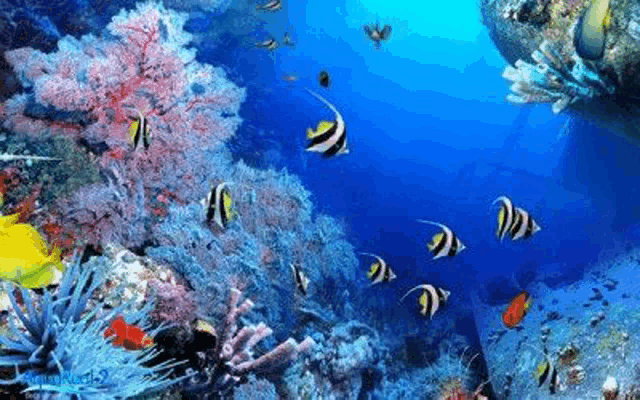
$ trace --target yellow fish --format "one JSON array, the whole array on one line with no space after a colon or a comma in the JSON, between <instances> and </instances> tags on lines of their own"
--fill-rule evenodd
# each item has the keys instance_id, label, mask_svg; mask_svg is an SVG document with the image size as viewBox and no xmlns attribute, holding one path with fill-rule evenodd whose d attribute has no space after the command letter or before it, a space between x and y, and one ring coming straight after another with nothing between
<instances>
[{"instance_id":1,"label":"yellow fish","mask_svg":"<svg viewBox=\"0 0 640 400\"><path fill-rule=\"evenodd\" d=\"M601 59L604 53L606 40L606 30L611 24L611 17L610 0L592 0L591 4L584 14L579 19L574 32L574 46L577 54L583 59L596 60Z\"/></svg>"},{"instance_id":2,"label":"yellow fish","mask_svg":"<svg viewBox=\"0 0 640 400\"><path fill-rule=\"evenodd\" d=\"M0 279L8 280L27 288L42 288L55 282L62 274L64 267L60 259L60 251L55 245L51 250L45 240L31 224L16 223L19 217L19 213L6 216L0 216Z\"/></svg>"}]
</instances>

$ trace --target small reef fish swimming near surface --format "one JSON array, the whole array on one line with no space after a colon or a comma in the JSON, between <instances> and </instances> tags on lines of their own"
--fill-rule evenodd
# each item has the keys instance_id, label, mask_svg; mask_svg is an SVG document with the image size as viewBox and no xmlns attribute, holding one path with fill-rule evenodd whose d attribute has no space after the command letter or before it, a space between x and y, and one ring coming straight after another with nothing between
<instances>
[{"instance_id":1,"label":"small reef fish swimming near surface","mask_svg":"<svg viewBox=\"0 0 640 400\"><path fill-rule=\"evenodd\" d=\"M330 77L327 71L325 70L324 70L320 72L318 76L318 81L321 86L325 88L328 88L330 85Z\"/></svg>"},{"instance_id":2,"label":"small reef fish swimming near surface","mask_svg":"<svg viewBox=\"0 0 640 400\"><path fill-rule=\"evenodd\" d=\"M228 182L222 182L211 189L206 199L202 200L206 210L206 220L209 224L212 220L221 228L226 230L229 220L233 217L232 204L232 198L227 187Z\"/></svg>"},{"instance_id":3,"label":"small reef fish swimming near surface","mask_svg":"<svg viewBox=\"0 0 640 400\"><path fill-rule=\"evenodd\" d=\"M290 264L298 291L304 296L308 293L308 286L310 281L304 273L301 268L300 264L296 263L297 264Z\"/></svg>"},{"instance_id":4,"label":"small reef fish swimming near surface","mask_svg":"<svg viewBox=\"0 0 640 400\"><path fill-rule=\"evenodd\" d=\"M396 275L382 258L374 254L368 253L360 253L360 254L374 257L377 260L370 267L369 271L367 273L367 277L372 283L372 285L384 282L387 283L395 279Z\"/></svg>"},{"instance_id":5,"label":"small reef fish swimming near surface","mask_svg":"<svg viewBox=\"0 0 640 400\"><path fill-rule=\"evenodd\" d=\"M272 38L271 38L259 43L256 43L256 47L263 48L268 49L266 50L272 51L276 50L278 46L278 44L276 40Z\"/></svg>"},{"instance_id":6,"label":"small reef fish swimming near surface","mask_svg":"<svg viewBox=\"0 0 640 400\"><path fill-rule=\"evenodd\" d=\"M283 75L281 79L287 82L292 83L298 81L298 79L299 79L297 75Z\"/></svg>"},{"instance_id":7,"label":"small reef fish swimming near surface","mask_svg":"<svg viewBox=\"0 0 640 400\"><path fill-rule=\"evenodd\" d=\"M435 287L429 284L421 284L411 289L401 298L400 303L412 292L416 290L423 290L418 300L421 315L425 316L429 313L430 320L436 312L437 312L441 305L446 303L450 295L450 292L443 289Z\"/></svg>"},{"instance_id":8,"label":"small reef fish swimming near surface","mask_svg":"<svg viewBox=\"0 0 640 400\"><path fill-rule=\"evenodd\" d=\"M112 342L113 346L122 347L128 350L139 350L148 348L154 345L153 339L137 326L128 324L127 324L123 316L117 316L111 323L104 333L104 338L115 336Z\"/></svg>"},{"instance_id":9,"label":"small reef fish swimming near surface","mask_svg":"<svg viewBox=\"0 0 640 400\"><path fill-rule=\"evenodd\" d=\"M573 42L576 52L581 58L591 60L598 60L602 58L605 50L606 34L606 29L611 25L611 17L610 0L592 0L590 6L582 15L579 19L574 32L574 40Z\"/></svg>"},{"instance_id":10,"label":"small reef fish swimming near surface","mask_svg":"<svg viewBox=\"0 0 640 400\"><path fill-rule=\"evenodd\" d=\"M502 315L502 321L506 327L512 329L516 327L524 318L528 311L530 307L531 299L528 293L523 291L514 298L509 305Z\"/></svg>"},{"instance_id":11,"label":"small reef fish swimming near surface","mask_svg":"<svg viewBox=\"0 0 640 400\"><path fill-rule=\"evenodd\" d=\"M257 10L260 10L273 12L278 11L282 9L282 1L280 0L272 0L264 4L258 5L257 6Z\"/></svg>"},{"instance_id":12,"label":"small reef fish swimming near surface","mask_svg":"<svg viewBox=\"0 0 640 400\"><path fill-rule=\"evenodd\" d=\"M500 196L491 204L494 204L499 201L502 203L498 216L498 226L496 234L499 240L503 239L507 232L511 235L513 241L522 238L528 238L542 229L540 227L530 215L529 213L522 209L514 206L509 198L505 196Z\"/></svg>"},{"instance_id":13,"label":"small reef fish swimming near surface","mask_svg":"<svg viewBox=\"0 0 640 400\"><path fill-rule=\"evenodd\" d=\"M331 122L323 120L319 122L315 131L310 128L307 129L307 137L310 141L306 148L307 151L320 152L326 158L341 154L347 154L349 151L347 147L346 127L345 122L342 116L334 106L322 97L308 89L305 89L312 95L327 106L335 115L335 120Z\"/></svg>"},{"instance_id":14,"label":"small reef fish swimming near surface","mask_svg":"<svg viewBox=\"0 0 640 400\"><path fill-rule=\"evenodd\" d=\"M290 47L295 47L295 42L293 42L291 37L289 33L287 32L285 32L283 38L283 44Z\"/></svg>"},{"instance_id":15,"label":"small reef fish swimming near surface","mask_svg":"<svg viewBox=\"0 0 640 400\"><path fill-rule=\"evenodd\" d=\"M368 38L373 41L376 49L379 49L381 45L380 41L387 41L391 33L391 25L385 25L381 30L377 22L374 24L364 25L363 29Z\"/></svg>"},{"instance_id":16,"label":"small reef fish swimming near surface","mask_svg":"<svg viewBox=\"0 0 640 400\"><path fill-rule=\"evenodd\" d=\"M132 143L134 151L142 144L145 150L149 149L151 142L152 136L150 128L147 118L138 110L135 110L138 114L134 119L129 128L129 136Z\"/></svg>"},{"instance_id":17,"label":"small reef fish swimming near surface","mask_svg":"<svg viewBox=\"0 0 640 400\"><path fill-rule=\"evenodd\" d=\"M431 242L427 244L428 250L434 255L433 260L446 256L452 257L458 254L467 247L460 240L451 229L444 225L439 223L425 220L416 220L419 222L436 226L441 228L443 232L434 235Z\"/></svg>"},{"instance_id":18,"label":"small reef fish swimming near surface","mask_svg":"<svg viewBox=\"0 0 640 400\"><path fill-rule=\"evenodd\" d=\"M65 268L61 260L60 249L55 245L50 248L46 241L34 227L25 223L17 223L21 215L17 213L6 216L0 216L0 279L13 282L23 287L33 289L46 287L59 281Z\"/></svg>"}]
</instances>

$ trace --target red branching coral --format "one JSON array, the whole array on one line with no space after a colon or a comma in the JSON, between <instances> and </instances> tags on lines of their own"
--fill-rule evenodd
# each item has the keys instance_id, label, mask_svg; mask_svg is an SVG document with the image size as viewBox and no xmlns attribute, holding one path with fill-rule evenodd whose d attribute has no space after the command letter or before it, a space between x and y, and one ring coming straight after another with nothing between
<instances>
[{"instance_id":1,"label":"red branching coral","mask_svg":"<svg viewBox=\"0 0 640 400\"><path fill-rule=\"evenodd\" d=\"M194 197L207 190L206 183L213 173L210 151L216 149L234 133L241 120L237 113L246 93L226 79L221 69L195 61L195 50L185 48L192 36L182 29L188 16L164 8L161 4L146 1L131 11L121 11L107 27L112 39L85 36L78 40L68 36L60 40L56 53L47 54L27 47L6 52L6 58L13 67L24 86L33 88L33 95L17 95L0 105L4 128L23 133L60 133L108 148L101 152L99 164L110 181L108 185L96 185L74 194L60 205L62 221L93 244L112 239L134 246L148 239L149 224L166 217L168 203L178 199L166 196L163 202L156 201L158 193L180 193L180 202L198 200ZM128 126L138 111L146 115L153 137L150 148L145 151L132 151L128 136ZM47 116L35 117L39 113L26 112L27 107L34 107Z\"/></svg>"}]
</instances>

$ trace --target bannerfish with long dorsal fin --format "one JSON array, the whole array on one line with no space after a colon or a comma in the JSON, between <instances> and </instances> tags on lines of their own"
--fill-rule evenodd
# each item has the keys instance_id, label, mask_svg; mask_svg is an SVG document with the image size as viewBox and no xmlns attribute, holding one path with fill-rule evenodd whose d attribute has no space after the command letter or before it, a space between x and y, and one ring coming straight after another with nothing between
<instances>
[{"instance_id":1,"label":"bannerfish with long dorsal fin","mask_svg":"<svg viewBox=\"0 0 640 400\"><path fill-rule=\"evenodd\" d=\"M547 382L549 386L549 390L550 394L555 394L560 384L560 381L558 373L553 363L546 352L542 352L542 351L526 343L522 343L525 345L544 356L545 360L539 364L535 373L536 378L539 388Z\"/></svg>"},{"instance_id":2,"label":"bannerfish with long dorsal fin","mask_svg":"<svg viewBox=\"0 0 640 400\"><path fill-rule=\"evenodd\" d=\"M341 154L347 154L349 151L347 147L346 126L342 116L335 107L324 98L308 89L305 89L311 94L328 107L335 114L335 120L331 122L323 120L319 122L315 131L310 128L307 129L307 137L310 141L306 148L307 151L320 152L326 158Z\"/></svg>"},{"instance_id":3,"label":"bannerfish with long dorsal fin","mask_svg":"<svg viewBox=\"0 0 640 400\"><path fill-rule=\"evenodd\" d=\"M278 11L282 9L282 1L280 0L272 0L264 4L258 5L256 6L257 10L260 10L273 12Z\"/></svg>"},{"instance_id":4,"label":"bannerfish with long dorsal fin","mask_svg":"<svg viewBox=\"0 0 640 400\"><path fill-rule=\"evenodd\" d=\"M134 151L142 144L147 151L150 147L152 136L149 124L148 126L148 121L144 114L138 110L136 110L137 114L138 114L130 125L129 130L129 135Z\"/></svg>"},{"instance_id":5,"label":"bannerfish with long dorsal fin","mask_svg":"<svg viewBox=\"0 0 640 400\"><path fill-rule=\"evenodd\" d=\"M610 0L592 0L591 4L579 19L574 32L574 40L573 42L576 52L581 58L591 60L598 60L603 57L606 43L606 31L611 23L611 17Z\"/></svg>"},{"instance_id":6,"label":"bannerfish with long dorsal fin","mask_svg":"<svg viewBox=\"0 0 640 400\"><path fill-rule=\"evenodd\" d=\"M431 242L427 244L428 250L434 255L433 260L446 256L452 257L458 254L466 248L466 247L452 230L445 225L436 222L424 220L416 220L419 222L436 226L441 228L443 232L434 235Z\"/></svg>"},{"instance_id":7,"label":"bannerfish with long dorsal fin","mask_svg":"<svg viewBox=\"0 0 640 400\"><path fill-rule=\"evenodd\" d=\"M374 254L368 253L360 253L360 254L374 257L377 260L370 267L369 271L367 273L367 278L371 281L373 285L384 282L387 283L395 279L397 277L385 261L380 257Z\"/></svg>"},{"instance_id":8,"label":"bannerfish with long dorsal fin","mask_svg":"<svg viewBox=\"0 0 640 400\"><path fill-rule=\"evenodd\" d=\"M278 44L276 40L272 38L271 38L259 43L256 43L256 47L263 48L268 49L266 50L272 51L276 50L278 46Z\"/></svg>"},{"instance_id":9,"label":"bannerfish with long dorsal fin","mask_svg":"<svg viewBox=\"0 0 640 400\"><path fill-rule=\"evenodd\" d=\"M512 240L517 240L521 238L528 238L542 229L540 227L527 211L514 206L511 201L507 196L500 196L491 204L494 204L499 201L502 203L498 216L498 227L496 233L500 241L507 233L511 234Z\"/></svg>"},{"instance_id":10,"label":"bannerfish with long dorsal fin","mask_svg":"<svg viewBox=\"0 0 640 400\"><path fill-rule=\"evenodd\" d=\"M203 201L206 211L206 221L209 222L214 221L221 229L226 229L229 221L233 218L232 203L232 198L227 187L230 182L222 182L211 189L207 196Z\"/></svg>"},{"instance_id":11,"label":"bannerfish with long dorsal fin","mask_svg":"<svg viewBox=\"0 0 640 400\"><path fill-rule=\"evenodd\" d=\"M430 284L422 284L416 286L411 289L401 298L400 303L412 292L416 290L422 289L422 293L419 298L418 301L420 308L420 314L424 316L429 315L430 319L432 319L433 315L437 312L440 307L446 303L451 293L441 288L436 287Z\"/></svg>"},{"instance_id":12,"label":"bannerfish with long dorsal fin","mask_svg":"<svg viewBox=\"0 0 640 400\"><path fill-rule=\"evenodd\" d=\"M310 281L308 277L303 272L299 263L291 263L290 266L292 270L295 283L298 290L304 297L308 291L308 286Z\"/></svg>"},{"instance_id":13,"label":"bannerfish with long dorsal fin","mask_svg":"<svg viewBox=\"0 0 640 400\"><path fill-rule=\"evenodd\" d=\"M363 29L368 38L374 42L374 47L379 50L381 43L379 42L388 40L391 33L391 25L385 25L381 30L378 22L374 24L364 25Z\"/></svg>"}]
</instances>

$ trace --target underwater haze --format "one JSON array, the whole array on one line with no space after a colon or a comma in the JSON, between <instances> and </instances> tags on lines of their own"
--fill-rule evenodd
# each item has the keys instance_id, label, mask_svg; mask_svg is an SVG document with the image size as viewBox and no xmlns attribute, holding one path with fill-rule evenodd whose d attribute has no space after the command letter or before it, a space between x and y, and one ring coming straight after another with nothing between
<instances>
[{"instance_id":1,"label":"underwater haze","mask_svg":"<svg viewBox=\"0 0 640 400\"><path fill-rule=\"evenodd\" d=\"M214 0L156 1L0 0L0 280L0 397L16 399L203 399L428 400L640 399L640 296L640 209L635 202L640 169L636 72L640 62L640 9L619 0L465 0L460 2L374 1Z\"/></svg>"}]
</instances>

